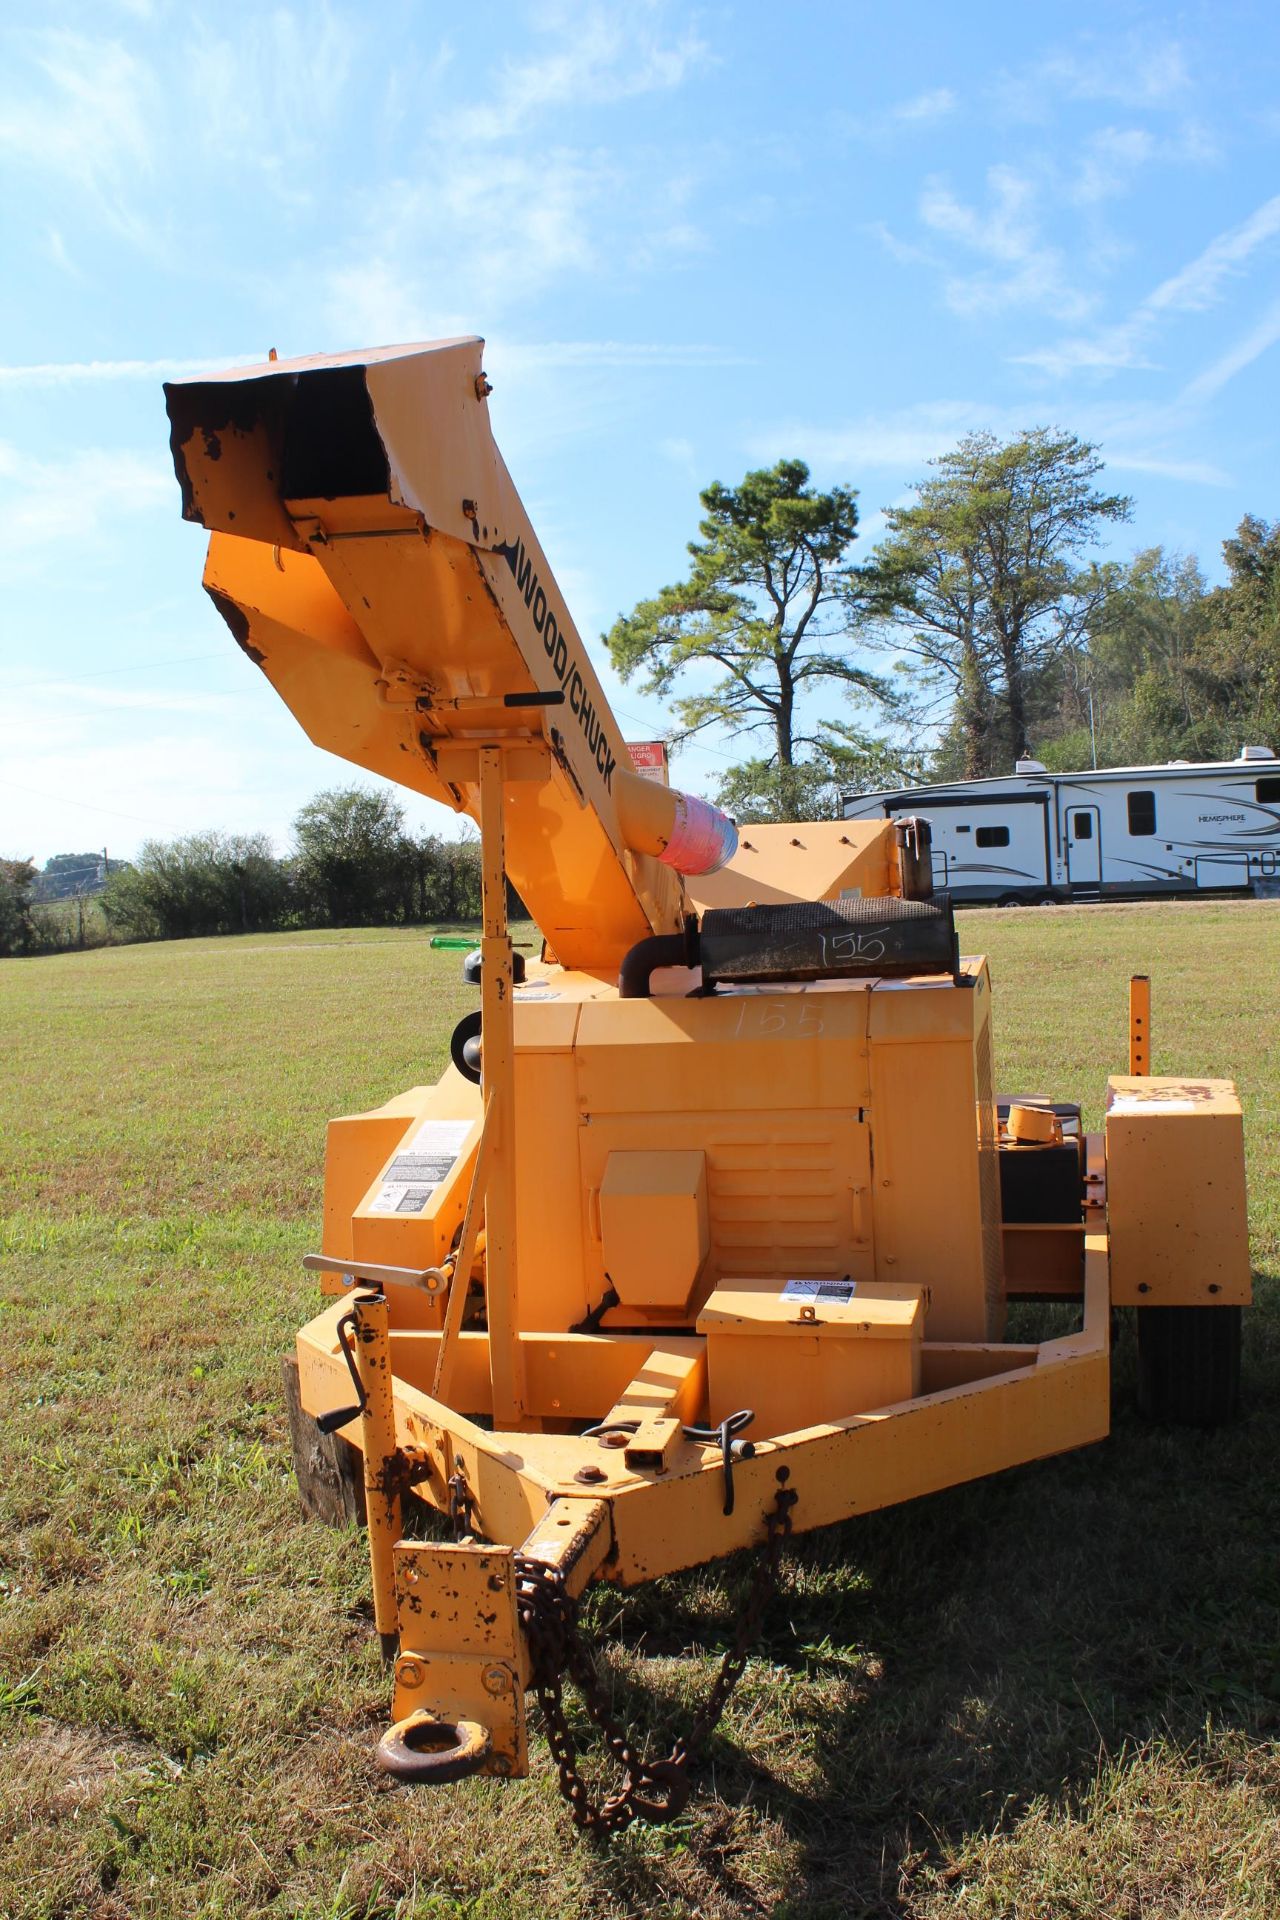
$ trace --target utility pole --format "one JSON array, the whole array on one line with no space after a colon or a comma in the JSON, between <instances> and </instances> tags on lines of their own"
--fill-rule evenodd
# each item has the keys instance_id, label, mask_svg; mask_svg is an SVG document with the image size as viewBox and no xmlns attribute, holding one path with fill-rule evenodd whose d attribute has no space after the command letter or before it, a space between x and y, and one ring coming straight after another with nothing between
<instances>
[{"instance_id":1,"label":"utility pole","mask_svg":"<svg viewBox=\"0 0 1280 1920\"><path fill-rule=\"evenodd\" d=\"M1085 690L1088 699L1091 742L1092 767L1096 771L1098 764L1093 688L1086 688Z\"/></svg>"}]
</instances>

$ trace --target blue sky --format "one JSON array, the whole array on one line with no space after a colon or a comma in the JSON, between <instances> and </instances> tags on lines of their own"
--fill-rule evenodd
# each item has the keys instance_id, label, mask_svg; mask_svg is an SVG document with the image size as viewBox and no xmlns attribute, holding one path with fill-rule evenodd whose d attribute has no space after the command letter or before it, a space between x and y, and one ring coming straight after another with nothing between
<instances>
[{"instance_id":1,"label":"blue sky","mask_svg":"<svg viewBox=\"0 0 1280 1920\"><path fill-rule=\"evenodd\" d=\"M586 638L681 571L702 485L789 454L859 489L868 549L879 517L964 430L1058 423L1097 441L1137 510L1116 551L1157 543L1197 553L1215 577L1219 543L1246 510L1276 518L1280 273L1280 30L1273 5L918 4L546 5L188 6L141 0L20 9L8 0L0 30L0 853L36 856L211 827L269 830L282 846L298 804L348 772L312 746L235 647L198 587L204 536L181 522L159 382L173 371L471 331L485 334L499 441ZM680 782L707 791L731 747L712 737L676 762ZM630 736L662 732L662 709L609 679ZM413 822L448 827L451 817L415 800Z\"/></svg>"}]
</instances>

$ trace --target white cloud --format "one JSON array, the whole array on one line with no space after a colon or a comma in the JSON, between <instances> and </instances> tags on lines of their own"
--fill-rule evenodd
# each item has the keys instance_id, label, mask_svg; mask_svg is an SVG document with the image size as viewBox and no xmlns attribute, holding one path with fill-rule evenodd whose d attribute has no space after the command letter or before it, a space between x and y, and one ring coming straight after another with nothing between
<instances>
[{"instance_id":1,"label":"white cloud","mask_svg":"<svg viewBox=\"0 0 1280 1920\"><path fill-rule=\"evenodd\" d=\"M485 146L483 150L434 155L422 169L425 185L400 185L370 217L367 237L328 278L328 323L345 339L412 339L479 330L495 316L524 306L558 281L592 271L598 263L597 216L618 188L605 161L563 150L536 153Z\"/></svg>"},{"instance_id":2,"label":"white cloud","mask_svg":"<svg viewBox=\"0 0 1280 1920\"><path fill-rule=\"evenodd\" d=\"M1231 476L1217 464L1193 459L1182 460L1153 453L1135 452L1122 446L1106 448L1107 465L1123 472L1142 473L1189 483L1217 487L1228 487L1233 484Z\"/></svg>"},{"instance_id":3,"label":"white cloud","mask_svg":"<svg viewBox=\"0 0 1280 1920\"><path fill-rule=\"evenodd\" d=\"M488 142L508 138L534 120L560 108L598 107L641 94L678 88L693 69L709 61L710 49L693 27L686 27L676 40L665 42L639 9L561 6L544 10L541 25L558 37L560 43L533 57L503 63L492 100L456 111L449 119L448 137Z\"/></svg>"},{"instance_id":4,"label":"white cloud","mask_svg":"<svg viewBox=\"0 0 1280 1920\"><path fill-rule=\"evenodd\" d=\"M1187 120L1170 134L1157 134L1144 127L1107 127L1094 131L1084 140L1078 166L1067 194L1075 204L1088 207L1125 195L1132 189L1139 172L1154 165L1177 166L1208 166L1220 160L1219 146L1199 122Z\"/></svg>"},{"instance_id":5,"label":"white cloud","mask_svg":"<svg viewBox=\"0 0 1280 1920\"><path fill-rule=\"evenodd\" d=\"M173 220L153 217L157 204L184 206L174 184L181 176L205 186L215 175L227 197L238 190L238 176L251 176L255 194L266 188L278 201L305 206L311 193L308 163L329 137L348 90L361 28L320 1L304 12L283 6L245 15L223 34L214 28L219 9L190 10L162 38L147 27L145 10L129 9L143 26L127 28L140 51L116 38L62 28L15 33L0 96L0 149L30 173L50 177L72 190L59 209L51 242L65 253L62 229L87 215L154 255L175 239Z\"/></svg>"},{"instance_id":6,"label":"white cloud","mask_svg":"<svg viewBox=\"0 0 1280 1920\"><path fill-rule=\"evenodd\" d=\"M861 474L893 472L898 482L922 478L928 463L949 451L969 432L990 432L1007 441L1027 429L1026 411L974 401L943 400L918 403L834 425L792 420L754 435L747 448L752 458L770 459L801 446L816 469L858 482ZM1220 466L1179 449L1175 441L1188 427L1188 411L1177 404L1118 412L1076 408L1072 425L1085 438L1099 445L1108 467L1120 472L1147 473L1191 484L1225 486L1232 482ZM863 536L872 539L873 515L866 515Z\"/></svg>"},{"instance_id":7,"label":"white cloud","mask_svg":"<svg viewBox=\"0 0 1280 1920\"><path fill-rule=\"evenodd\" d=\"M895 121L910 125L932 122L948 117L955 112L958 102L951 88L939 87L921 93L889 110L889 117Z\"/></svg>"},{"instance_id":8,"label":"white cloud","mask_svg":"<svg viewBox=\"0 0 1280 1920\"><path fill-rule=\"evenodd\" d=\"M1096 34L1069 48L1059 48L1018 68L1002 72L993 83L995 103L1013 119L1042 125L1062 101L1111 104L1133 112L1180 111L1192 90L1191 63L1180 41L1135 33L1104 40Z\"/></svg>"},{"instance_id":9,"label":"white cloud","mask_svg":"<svg viewBox=\"0 0 1280 1920\"><path fill-rule=\"evenodd\" d=\"M950 238L960 240L974 250L1006 262L1025 260L1033 245L1034 227L1028 213L1035 194L1032 183L1007 165L990 168L987 178L992 204L984 214L957 201L945 181L938 176L927 181L920 199L920 214L926 225Z\"/></svg>"},{"instance_id":10,"label":"white cloud","mask_svg":"<svg viewBox=\"0 0 1280 1920\"><path fill-rule=\"evenodd\" d=\"M1275 301L1255 326L1184 388L1181 398L1186 404L1199 405L1216 396L1227 383L1280 341L1280 301Z\"/></svg>"},{"instance_id":11,"label":"white cloud","mask_svg":"<svg viewBox=\"0 0 1280 1920\"><path fill-rule=\"evenodd\" d=\"M1211 305L1220 297L1224 284L1260 246L1280 233L1280 193L1266 201L1240 225L1215 237L1197 258L1157 288L1150 297L1149 304L1155 310L1199 311Z\"/></svg>"},{"instance_id":12,"label":"white cloud","mask_svg":"<svg viewBox=\"0 0 1280 1920\"><path fill-rule=\"evenodd\" d=\"M278 7L240 17L233 34L218 34L209 23L219 17L216 9L191 13L192 35L181 54L182 93L200 108L190 119L186 135L212 159L261 169L277 194L301 203L310 200L309 189L292 173L292 165L316 150L338 113L347 92L358 42L358 26L321 3L300 12Z\"/></svg>"},{"instance_id":13,"label":"white cloud","mask_svg":"<svg viewBox=\"0 0 1280 1920\"><path fill-rule=\"evenodd\" d=\"M930 177L922 190L919 210L922 221L933 233L992 263L996 270L948 277L944 294L953 312L970 315L1001 311L1011 306L1049 306L1056 312L1083 315L1092 301L1068 276L1060 250L1041 239L1037 214L1037 190L1031 178L1007 165L998 165L987 171L988 203L982 210L959 201L942 177Z\"/></svg>"},{"instance_id":14,"label":"white cloud","mask_svg":"<svg viewBox=\"0 0 1280 1920\"><path fill-rule=\"evenodd\" d=\"M816 424L794 420L752 435L747 449L751 459L772 460L801 446L813 466L856 476L864 470L893 470L901 476L910 476L971 431L987 428L1003 432L1016 431L1015 424L979 402L945 400L917 403L883 414L872 414L844 424Z\"/></svg>"},{"instance_id":15,"label":"white cloud","mask_svg":"<svg viewBox=\"0 0 1280 1920\"><path fill-rule=\"evenodd\" d=\"M927 249L903 240L891 230L885 222L878 221L871 224L866 230L884 249L890 256L901 264L939 266L936 256Z\"/></svg>"},{"instance_id":16,"label":"white cloud","mask_svg":"<svg viewBox=\"0 0 1280 1920\"><path fill-rule=\"evenodd\" d=\"M1140 350L1139 341L1144 328L1139 328L1131 320L1103 329L1092 335L1068 339L1049 347L1034 349L1013 357L1015 364L1029 365L1060 379L1075 371L1111 372L1122 369L1149 369L1153 364Z\"/></svg>"},{"instance_id":17,"label":"white cloud","mask_svg":"<svg viewBox=\"0 0 1280 1920\"><path fill-rule=\"evenodd\" d=\"M507 365L515 369L584 366L607 367L739 367L756 364L752 357L733 353L710 344L686 343L595 341L537 342L523 343L498 336L493 343Z\"/></svg>"},{"instance_id":18,"label":"white cloud","mask_svg":"<svg viewBox=\"0 0 1280 1920\"><path fill-rule=\"evenodd\" d=\"M1146 346L1168 314L1202 312L1220 301L1231 279L1240 273L1252 256L1280 233L1280 194L1262 203L1246 220L1218 235L1188 264L1156 286L1124 321L1090 335L1071 338L1017 356L1017 360L1059 378L1075 370L1110 371L1150 367Z\"/></svg>"},{"instance_id":19,"label":"white cloud","mask_svg":"<svg viewBox=\"0 0 1280 1920\"><path fill-rule=\"evenodd\" d=\"M142 239L145 233L129 203L130 188L153 171L155 160L153 132L160 110L151 71L118 43L58 28L26 36L37 84L19 78L19 68L11 65L9 83L0 102L0 148L30 171L54 174L90 200L111 225L131 238Z\"/></svg>"},{"instance_id":20,"label":"white cloud","mask_svg":"<svg viewBox=\"0 0 1280 1920\"><path fill-rule=\"evenodd\" d=\"M210 714L232 711L237 703L232 696L208 691L185 691L143 687L109 689L87 683L67 682L57 688L57 712L60 719L65 718L67 707L74 706L118 712L173 713L199 713Z\"/></svg>"},{"instance_id":21,"label":"white cloud","mask_svg":"<svg viewBox=\"0 0 1280 1920\"><path fill-rule=\"evenodd\" d=\"M565 281L667 265L696 256L708 242L691 206L695 182L681 156L641 146L625 165L612 138L597 148L572 143L583 113L652 92L674 90L711 57L708 48L687 25L668 32L663 7L617 10L597 6L586 10L553 7L537 17L544 44L532 55L497 67L486 98L418 114L419 141L404 144L404 164L413 177L390 182L327 283L328 324L345 338L422 338L443 332L489 330ZM535 125L547 131L542 142L529 138Z\"/></svg>"},{"instance_id":22,"label":"white cloud","mask_svg":"<svg viewBox=\"0 0 1280 1920\"><path fill-rule=\"evenodd\" d=\"M1085 144L1071 197L1079 203L1089 205L1117 196L1128 190L1134 173L1152 160L1156 150L1155 137L1144 128L1104 128L1090 135Z\"/></svg>"},{"instance_id":23,"label":"white cloud","mask_svg":"<svg viewBox=\"0 0 1280 1920\"><path fill-rule=\"evenodd\" d=\"M696 484L698 472L695 447L690 439L680 436L669 436L658 441L658 450L683 476Z\"/></svg>"},{"instance_id":24,"label":"white cloud","mask_svg":"<svg viewBox=\"0 0 1280 1920\"><path fill-rule=\"evenodd\" d=\"M606 340L520 341L491 334L490 351L500 356L508 369L571 367L730 367L756 364L752 358L707 343L649 342ZM232 356L212 354L196 359L118 360L0 364L0 390L186 378L259 363L262 355L247 350ZM345 313L351 324L352 343L457 337L468 329L457 315L426 315L387 274L364 280L352 273ZM347 286L341 277L333 284Z\"/></svg>"},{"instance_id":25,"label":"white cloud","mask_svg":"<svg viewBox=\"0 0 1280 1920\"><path fill-rule=\"evenodd\" d=\"M51 227L47 233L44 246L44 251L53 264L73 278L81 278L80 272L71 258L60 230Z\"/></svg>"},{"instance_id":26,"label":"white cloud","mask_svg":"<svg viewBox=\"0 0 1280 1920\"><path fill-rule=\"evenodd\" d=\"M85 448L63 460L44 461L26 456L11 444L0 443L0 581L38 574L49 562L49 548L64 547L68 561L82 559L87 548L108 537L119 538L119 523L125 517L158 509L173 511L176 495L172 471L162 457L145 457L132 452Z\"/></svg>"},{"instance_id":27,"label":"white cloud","mask_svg":"<svg viewBox=\"0 0 1280 1920\"><path fill-rule=\"evenodd\" d=\"M1129 107L1162 107L1181 100L1189 91L1191 80L1188 59L1180 43L1170 40L1152 42L1132 35L1119 42L1080 51L1058 51L1039 64L1038 76L1047 87L1081 100L1117 102Z\"/></svg>"},{"instance_id":28,"label":"white cloud","mask_svg":"<svg viewBox=\"0 0 1280 1920\"><path fill-rule=\"evenodd\" d=\"M107 360L33 363L0 365L0 388L53 387L86 383L181 378L252 363L261 356L247 353L233 357L210 355L201 359Z\"/></svg>"}]
</instances>

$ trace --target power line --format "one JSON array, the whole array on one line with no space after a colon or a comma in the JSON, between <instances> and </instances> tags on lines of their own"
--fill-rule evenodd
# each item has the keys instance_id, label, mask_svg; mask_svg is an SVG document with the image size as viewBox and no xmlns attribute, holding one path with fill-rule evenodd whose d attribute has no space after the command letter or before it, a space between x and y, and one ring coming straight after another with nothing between
<instances>
[{"instance_id":1,"label":"power line","mask_svg":"<svg viewBox=\"0 0 1280 1920\"><path fill-rule=\"evenodd\" d=\"M719 750L692 739L688 739L681 742L676 751L695 751L709 754L733 763L733 757ZM649 730L653 729L657 723L611 703L615 714Z\"/></svg>"},{"instance_id":2,"label":"power line","mask_svg":"<svg viewBox=\"0 0 1280 1920\"><path fill-rule=\"evenodd\" d=\"M135 663L110 669L92 670L88 672L39 680L6 687L4 692L13 693L49 687L73 686L84 680L115 676L135 672L147 671L170 666L231 657L226 648L217 651L185 656L172 656L165 660Z\"/></svg>"},{"instance_id":3,"label":"power line","mask_svg":"<svg viewBox=\"0 0 1280 1920\"><path fill-rule=\"evenodd\" d=\"M0 779L0 785L42 800L52 805L69 804L82 810L124 819L153 828L158 828L158 823L153 820L119 810L78 801L67 795L53 796L11 781Z\"/></svg>"}]
</instances>

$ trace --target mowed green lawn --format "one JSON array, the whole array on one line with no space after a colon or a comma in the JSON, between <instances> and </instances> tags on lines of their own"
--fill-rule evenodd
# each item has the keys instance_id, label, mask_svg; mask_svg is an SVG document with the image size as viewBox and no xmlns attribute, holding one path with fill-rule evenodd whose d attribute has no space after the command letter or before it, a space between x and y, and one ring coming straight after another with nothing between
<instances>
[{"instance_id":1,"label":"mowed green lawn","mask_svg":"<svg viewBox=\"0 0 1280 1920\"><path fill-rule=\"evenodd\" d=\"M279 1393L279 1357L315 1299L298 1261L318 1241L324 1121L438 1074L452 1022L474 1003L454 952L433 953L421 934L313 934L119 949L0 966L0 1201L4 1270L0 1327L0 1915L17 1916L426 1916L483 1920L613 1916L1106 1916L1274 1916L1280 1909L1280 1303L1280 906L1240 904L970 913L961 943L993 958L1000 1085L1079 1099L1096 1125L1107 1071L1126 1067L1126 978L1154 974L1156 1069L1236 1077L1246 1106L1258 1307L1246 1320L1247 1410L1235 1429L1210 1436L1150 1430L1131 1411L1132 1334L1118 1346L1115 1431L1107 1444L806 1539L681 1821L597 1847L575 1837L541 1745L530 1781L408 1793L387 1787L370 1760L389 1697L371 1630L363 1538L300 1520ZM748 1567L735 1562L631 1595L598 1594L589 1612L621 1709L670 1737L714 1674Z\"/></svg>"}]
</instances>

